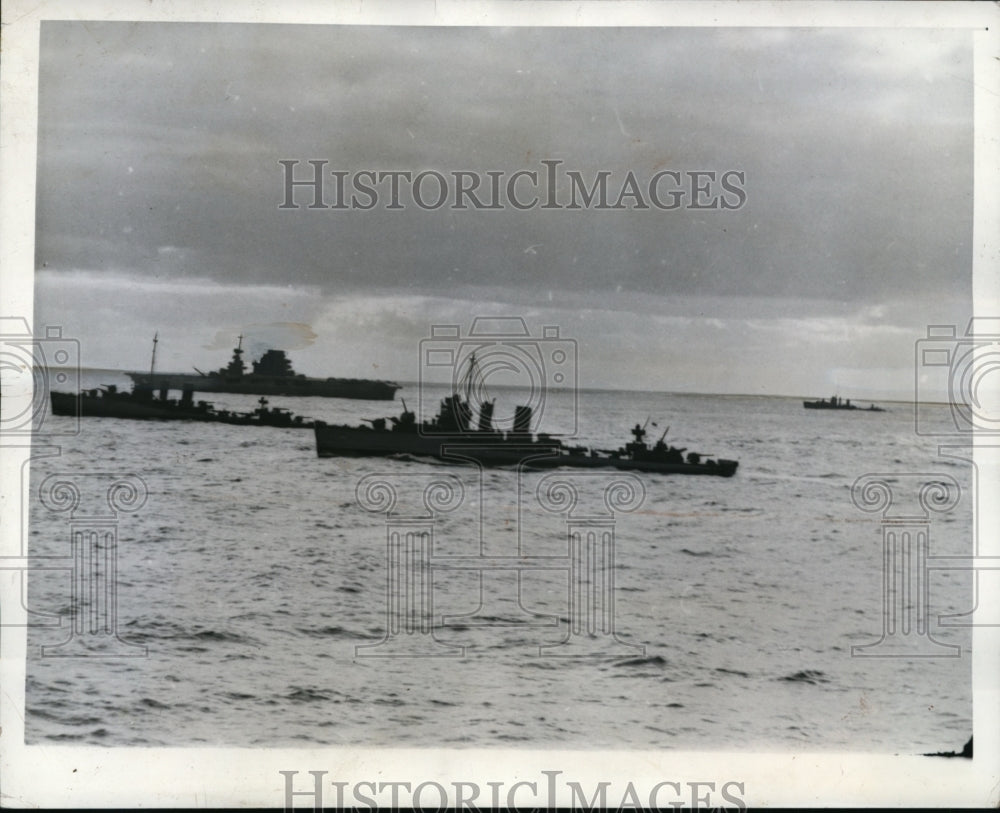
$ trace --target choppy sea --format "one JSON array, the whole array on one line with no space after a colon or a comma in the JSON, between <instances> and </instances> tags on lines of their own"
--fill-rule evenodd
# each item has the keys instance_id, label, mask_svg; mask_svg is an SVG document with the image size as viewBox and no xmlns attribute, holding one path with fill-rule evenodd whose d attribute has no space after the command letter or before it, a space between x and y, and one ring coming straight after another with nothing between
<instances>
[{"instance_id":1,"label":"choppy sea","mask_svg":"<svg viewBox=\"0 0 1000 813\"><path fill-rule=\"evenodd\" d=\"M919 753L960 749L972 732L970 636L967 628L941 625L938 616L972 609L972 585L967 573L934 570L928 578L928 634L959 657L853 657L852 647L878 642L884 629L882 514L862 512L852 501L852 484L865 473L886 474L900 501L912 499L914 475L953 477L962 492L958 506L929 518L931 555L972 553L971 469L968 464L937 456L935 443L914 433L912 406L893 402L883 414L803 410L801 399L586 391L551 408L554 429L574 425L581 443L616 449L637 421L680 447L740 460L734 478L642 474L640 504L610 514L600 495L605 479L583 480L573 518L601 515L615 536L612 619L616 636L599 657L560 657L573 622L567 516L539 506L539 474L398 460L317 458L311 430L83 418L79 434L60 439L57 453L32 462L28 545L32 556L68 557L73 531L112 524L118 537L114 589L115 656L65 657L64 640L94 638L71 630L71 570L33 570L27 596L38 623L29 628L26 735L29 743L81 743L122 746L240 745L499 746L705 750L751 748ZM414 488L442 475L461 484L460 502L434 521L426 629L398 630L392 640L429 642L436 657L385 657L393 588L387 577L387 525L427 514ZM398 413L393 403L274 397L272 403L313 418L349 423ZM50 511L37 494L52 474L98 489L73 511ZM388 480L400 495L394 516L367 510L358 500L359 481ZM104 485L129 474L141 481L146 502L110 514ZM551 569L497 569L502 557L551 557ZM399 394L426 412L443 393L410 387ZM219 407L250 410L252 396L207 395ZM448 569L447 557L485 557L482 569ZM497 415L505 415L524 394L507 390L498 398ZM92 374L83 384L128 383L109 374Z\"/></svg>"}]
</instances>

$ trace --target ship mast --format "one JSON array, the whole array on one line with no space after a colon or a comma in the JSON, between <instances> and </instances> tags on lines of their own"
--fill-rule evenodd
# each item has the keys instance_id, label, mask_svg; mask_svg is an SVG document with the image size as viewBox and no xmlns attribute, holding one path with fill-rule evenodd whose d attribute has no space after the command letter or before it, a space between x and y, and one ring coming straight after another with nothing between
<instances>
[{"instance_id":1,"label":"ship mast","mask_svg":"<svg viewBox=\"0 0 1000 813\"><path fill-rule=\"evenodd\" d=\"M246 366L242 359L243 352L242 347L242 340L244 337L241 333L238 337L238 345L233 351L233 355L228 365L220 372L238 378L242 378L246 370Z\"/></svg>"},{"instance_id":2,"label":"ship mast","mask_svg":"<svg viewBox=\"0 0 1000 813\"><path fill-rule=\"evenodd\" d=\"M158 342L158 331L154 335L150 371L150 376L154 375L155 368L156 350L156 346Z\"/></svg>"},{"instance_id":3,"label":"ship mast","mask_svg":"<svg viewBox=\"0 0 1000 813\"><path fill-rule=\"evenodd\" d=\"M464 378L464 392L466 403L471 405L472 401L473 389L475 385L475 380L478 372L475 354L473 351L469 361L469 365Z\"/></svg>"}]
</instances>

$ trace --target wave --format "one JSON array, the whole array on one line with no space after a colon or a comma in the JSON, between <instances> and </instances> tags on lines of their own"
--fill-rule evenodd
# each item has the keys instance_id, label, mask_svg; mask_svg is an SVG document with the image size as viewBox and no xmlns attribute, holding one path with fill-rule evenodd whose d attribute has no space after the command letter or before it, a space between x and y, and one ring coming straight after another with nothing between
<instances>
[{"instance_id":1,"label":"wave","mask_svg":"<svg viewBox=\"0 0 1000 813\"><path fill-rule=\"evenodd\" d=\"M322 701L327 702L334 700L337 693L331 690L323 690L310 687L291 687L291 691L285 695L285 699L295 702L318 702Z\"/></svg>"},{"instance_id":2,"label":"wave","mask_svg":"<svg viewBox=\"0 0 1000 813\"><path fill-rule=\"evenodd\" d=\"M798 682L816 685L822 683L829 683L830 681L826 676L824 672L817 670L810 670L801 670L793 674L782 677L778 679L787 682Z\"/></svg>"},{"instance_id":3,"label":"wave","mask_svg":"<svg viewBox=\"0 0 1000 813\"><path fill-rule=\"evenodd\" d=\"M661 656L655 655L653 656L634 658L616 662L614 666L621 667L629 667L652 666L666 667L667 661Z\"/></svg>"},{"instance_id":4,"label":"wave","mask_svg":"<svg viewBox=\"0 0 1000 813\"><path fill-rule=\"evenodd\" d=\"M313 638L330 638L370 640L371 636L361 633L352 631L336 625L315 628L297 627L296 631Z\"/></svg>"},{"instance_id":5,"label":"wave","mask_svg":"<svg viewBox=\"0 0 1000 813\"><path fill-rule=\"evenodd\" d=\"M728 674L740 677L750 677L749 673L739 670L723 668L724 667L720 667L715 669L716 672L724 674Z\"/></svg>"}]
</instances>

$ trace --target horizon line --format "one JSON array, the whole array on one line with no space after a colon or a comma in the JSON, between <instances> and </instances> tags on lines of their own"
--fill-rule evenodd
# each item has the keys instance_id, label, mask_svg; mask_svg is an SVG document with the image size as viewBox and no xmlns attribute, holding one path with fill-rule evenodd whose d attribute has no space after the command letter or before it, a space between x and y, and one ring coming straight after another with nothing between
<instances>
[{"instance_id":1,"label":"horizon line","mask_svg":"<svg viewBox=\"0 0 1000 813\"><path fill-rule=\"evenodd\" d=\"M623 392L661 394L683 396L722 397L749 397L797 399L814 399L818 397L799 394L776 393L710 392L694 390L683 391L650 389L627 389L611 386L589 386L576 388L578 392ZM956 405L954 401L916 401L912 399L902 399L897 396L883 398L857 397L851 396L851 402L877 402L912 405L919 403L931 405ZM49 366L41 369L64 370L77 368L80 372L95 373L104 372L125 375L132 373L144 375L147 371L127 370L110 367L65 367ZM420 387L422 382L415 380L381 379L370 380L392 380L400 385L400 389ZM494 384L492 388L506 391L525 389L516 385ZM447 387L447 382L423 382L438 387ZM191 374L174 371L163 373L169 375L187 376ZM572 388L549 388L554 392L570 392Z\"/></svg>"}]
</instances>

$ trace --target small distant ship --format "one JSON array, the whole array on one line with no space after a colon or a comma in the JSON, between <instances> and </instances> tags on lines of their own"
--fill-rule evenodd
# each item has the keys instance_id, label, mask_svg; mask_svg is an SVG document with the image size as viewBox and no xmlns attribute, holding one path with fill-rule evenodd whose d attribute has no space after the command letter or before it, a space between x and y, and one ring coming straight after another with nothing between
<instances>
[{"instance_id":1,"label":"small distant ship","mask_svg":"<svg viewBox=\"0 0 1000 813\"><path fill-rule=\"evenodd\" d=\"M493 423L494 401L483 401L479 407L478 422L473 426L470 394L475 389L476 363L473 355L465 378L466 398L457 392L441 401L439 412L434 419L418 424L414 412L407 410L404 400L400 417L368 419L369 426L329 425L321 421L314 422L318 457L355 457L378 456L427 457L452 462L477 462L487 466L519 465L535 469L564 467L589 468L610 468L672 474L710 475L730 477L737 471L738 461L722 459L716 460L703 454L673 447L664 442L665 432L651 448L644 440L646 429L638 424L631 430L634 440L615 450L590 449L582 446L568 446L548 434L531 432L532 409L527 406L516 406L512 432L497 431Z\"/></svg>"},{"instance_id":2,"label":"small distant ship","mask_svg":"<svg viewBox=\"0 0 1000 813\"><path fill-rule=\"evenodd\" d=\"M844 410L855 410L871 412L883 412L887 410L871 404L866 408L859 407L851 403L850 399L841 399L835 395L828 401L824 399L817 401L803 401L804 408L809 409Z\"/></svg>"},{"instance_id":3,"label":"small distant ship","mask_svg":"<svg viewBox=\"0 0 1000 813\"><path fill-rule=\"evenodd\" d=\"M251 426L264 426L284 428L313 428L313 422L279 407L268 407L266 398L260 397L258 408L248 413L218 410L206 401L194 401L192 387L184 387L180 399L169 399L167 387L161 388L157 398L150 387L136 385L132 392L119 392L115 384L101 388L86 390L77 395L71 393L51 392L52 414L67 416L120 418L138 420L174 420L211 422Z\"/></svg>"},{"instance_id":4,"label":"small distant ship","mask_svg":"<svg viewBox=\"0 0 1000 813\"><path fill-rule=\"evenodd\" d=\"M246 394L275 396L307 396L330 397L370 400L393 400L400 385L393 382L363 379L333 378L319 379L296 374L284 350L268 349L258 361L252 362L252 372L248 372L243 356L242 334L227 366L211 373L205 373L195 368L197 375L155 372L155 357L157 337L154 337L153 362L149 373L126 373L136 385L158 389L164 386L180 390L188 386L199 392Z\"/></svg>"}]
</instances>

